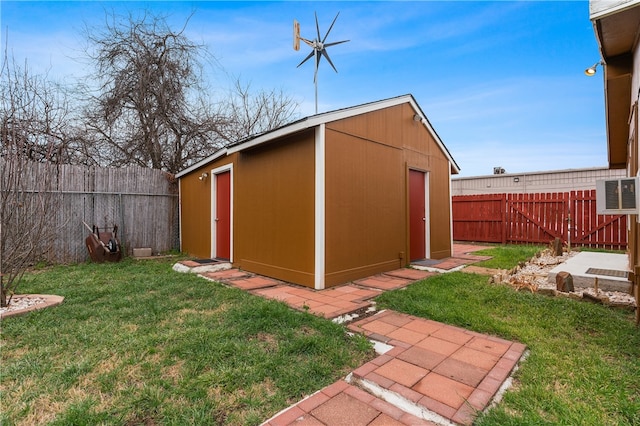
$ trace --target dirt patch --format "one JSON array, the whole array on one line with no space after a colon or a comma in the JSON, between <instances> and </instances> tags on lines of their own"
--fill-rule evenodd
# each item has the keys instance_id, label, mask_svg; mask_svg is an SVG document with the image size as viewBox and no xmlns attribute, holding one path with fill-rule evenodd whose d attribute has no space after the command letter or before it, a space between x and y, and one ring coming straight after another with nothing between
<instances>
[{"instance_id":1,"label":"dirt patch","mask_svg":"<svg viewBox=\"0 0 640 426\"><path fill-rule=\"evenodd\" d=\"M490 274L490 282L498 284L506 284L519 291L529 291L554 296L566 297L600 303L609 306L634 310L636 306L635 298L631 294L622 292L596 290L592 288L584 288L576 287L573 292L561 292L556 290L556 284L548 281L549 272L558 265L575 256L579 252L563 252L562 256L554 256L549 248L527 261L520 264L511 270L495 270ZM463 270L471 272L468 267Z\"/></svg>"}]
</instances>

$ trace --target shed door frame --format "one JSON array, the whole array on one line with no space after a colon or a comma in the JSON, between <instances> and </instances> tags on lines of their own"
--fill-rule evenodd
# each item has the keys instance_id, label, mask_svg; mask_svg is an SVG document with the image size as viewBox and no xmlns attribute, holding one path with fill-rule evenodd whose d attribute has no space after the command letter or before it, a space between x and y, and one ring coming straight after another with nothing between
<instances>
[{"instance_id":1,"label":"shed door frame","mask_svg":"<svg viewBox=\"0 0 640 426\"><path fill-rule=\"evenodd\" d=\"M410 175L412 171L422 173L424 177L424 203L425 209L423 213L423 216L425 224L425 233L424 238L425 244L424 251L426 260L431 258L430 247L430 214L429 179L430 172L415 168L409 168L407 175L407 187L409 196L407 200L407 217L410 217L410 206L411 202L410 195L411 194L410 187ZM410 248L411 234L411 225L409 220L408 227L409 246ZM409 250L409 261L413 260L413 256Z\"/></svg>"},{"instance_id":2,"label":"shed door frame","mask_svg":"<svg viewBox=\"0 0 640 426\"><path fill-rule=\"evenodd\" d=\"M217 182L216 175L227 172L229 172L230 183L229 181L230 191L229 199L230 207L230 239L229 243L230 257L229 261L233 263L234 248L233 233L234 219L234 194L233 163L228 164L211 170L210 177L211 175L211 258L216 258L217 254L216 239L217 235L215 226L217 213Z\"/></svg>"}]
</instances>

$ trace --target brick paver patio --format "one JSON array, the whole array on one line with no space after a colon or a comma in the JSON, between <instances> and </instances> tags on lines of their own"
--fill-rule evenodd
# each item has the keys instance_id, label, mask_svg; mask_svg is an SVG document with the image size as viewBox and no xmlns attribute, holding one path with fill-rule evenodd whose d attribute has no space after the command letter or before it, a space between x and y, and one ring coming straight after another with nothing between
<instances>
[{"instance_id":1,"label":"brick paver patio","mask_svg":"<svg viewBox=\"0 0 640 426\"><path fill-rule=\"evenodd\" d=\"M452 424L471 425L477 413L487 408L516 366L526 349L524 345L433 321L391 311L383 311L348 324L349 331L363 334L372 340L386 344L389 350L358 368L345 378L319 391L277 414L263 424L268 426L283 425L448 425ZM405 268L361 279L341 286L319 291L286 283L235 269L201 273L207 279L233 286L263 297L283 301L293 308L329 318L336 318L368 308L373 309L373 299L384 291L401 288L434 274L485 259L471 253L487 247L468 244L454 244L454 256L434 263L426 270Z\"/></svg>"}]
</instances>

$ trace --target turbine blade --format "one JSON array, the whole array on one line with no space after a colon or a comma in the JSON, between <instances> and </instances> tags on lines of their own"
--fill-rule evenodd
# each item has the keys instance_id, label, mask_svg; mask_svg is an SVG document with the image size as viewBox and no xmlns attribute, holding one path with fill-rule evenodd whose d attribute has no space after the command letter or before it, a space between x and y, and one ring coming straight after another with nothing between
<instances>
[{"instance_id":1,"label":"turbine blade","mask_svg":"<svg viewBox=\"0 0 640 426\"><path fill-rule=\"evenodd\" d=\"M327 32L322 40L322 43L324 43L324 42L328 36L334 25L339 15L339 11L338 13L332 22ZM318 35L319 37L319 34Z\"/></svg>"},{"instance_id":2,"label":"turbine blade","mask_svg":"<svg viewBox=\"0 0 640 426\"><path fill-rule=\"evenodd\" d=\"M324 56L336 73L338 72L336 68L332 62L328 54L324 48L321 52L323 56Z\"/></svg>"},{"instance_id":3,"label":"turbine blade","mask_svg":"<svg viewBox=\"0 0 640 426\"><path fill-rule=\"evenodd\" d=\"M334 42L325 44L323 45L325 48L328 47L343 43L351 41L349 40L344 40L342 41Z\"/></svg>"},{"instance_id":4,"label":"turbine blade","mask_svg":"<svg viewBox=\"0 0 640 426\"><path fill-rule=\"evenodd\" d=\"M317 16L317 12L314 12L315 16L316 27L317 31L317 40L320 40L320 33L318 20Z\"/></svg>"},{"instance_id":5,"label":"turbine blade","mask_svg":"<svg viewBox=\"0 0 640 426\"><path fill-rule=\"evenodd\" d=\"M312 50L309 54L303 61L299 63L297 67L299 67L313 56L315 52L315 50Z\"/></svg>"}]
</instances>

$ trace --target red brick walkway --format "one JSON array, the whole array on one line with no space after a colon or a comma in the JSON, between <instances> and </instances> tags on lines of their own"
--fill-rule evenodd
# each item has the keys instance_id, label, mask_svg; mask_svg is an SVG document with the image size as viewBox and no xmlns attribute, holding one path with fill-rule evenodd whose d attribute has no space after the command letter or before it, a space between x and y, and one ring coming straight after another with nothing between
<instances>
[{"instance_id":1,"label":"red brick walkway","mask_svg":"<svg viewBox=\"0 0 640 426\"><path fill-rule=\"evenodd\" d=\"M268 420L264 425L415 425L472 424L475 416L489 405L524 353L525 345L428 320L390 311L384 311L376 315L351 324L349 329L366 335L373 340L384 342L394 348L356 369L349 377L326 388Z\"/></svg>"},{"instance_id":2,"label":"red brick walkway","mask_svg":"<svg viewBox=\"0 0 640 426\"><path fill-rule=\"evenodd\" d=\"M512 372L525 351L524 345L454 327L444 324L391 311L384 311L350 324L347 328L387 345L388 351L360 367L347 377L323 389L281 412L265 422L267 426L284 425L430 425L471 424L476 415L489 405ZM405 268L366 278L341 286L319 291L286 283L235 269L200 274L206 278L239 288L264 297L283 301L294 308L329 318L335 318L371 307L373 298L385 291L404 287L436 273L487 258L469 253L486 247L467 244L455 244L453 256L431 266L428 271Z\"/></svg>"},{"instance_id":3,"label":"red brick walkway","mask_svg":"<svg viewBox=\"0 0 640 426\"><path fill-rule=\"evenodd\" d=\"M423 279L436 273L405 268L403 269L358 280L351 283L319 291L301 286L293 285L269 278L233 269L215 272L207 272L200 274L209 279L221 282L250 292L263 297L283 301L293 308L310 312L314 314L328 318L334 318L354 312L372 306L372 300L384 291L404 287L418 280Z\"/></svg>"}]
</instances>

